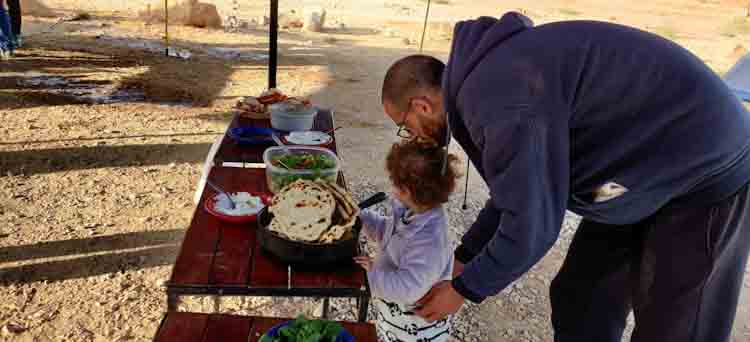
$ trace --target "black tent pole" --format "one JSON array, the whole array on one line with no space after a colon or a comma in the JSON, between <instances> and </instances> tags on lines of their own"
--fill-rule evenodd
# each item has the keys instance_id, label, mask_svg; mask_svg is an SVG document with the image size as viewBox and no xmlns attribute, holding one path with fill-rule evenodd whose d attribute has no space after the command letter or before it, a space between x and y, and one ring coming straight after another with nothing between
<instances>
[{"instance_id":1,"label":"black tent pole","mask_svg":"<svg viewBox=\"0 0 750 342\"><path fill-rule=\"evenodd\" d=\"M277 65L278 61L278 0L271 0L270 13L270 24L269 69L269 88L276 88Z\"/></svg>"}]
</instances>

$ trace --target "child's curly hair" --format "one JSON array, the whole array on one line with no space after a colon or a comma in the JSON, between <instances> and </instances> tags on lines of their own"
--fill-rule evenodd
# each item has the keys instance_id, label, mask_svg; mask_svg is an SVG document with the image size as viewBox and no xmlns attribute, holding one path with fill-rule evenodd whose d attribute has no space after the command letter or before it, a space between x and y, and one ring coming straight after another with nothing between
<instances>
[{"instance_id":1,"label":"child's curly hair","mask_svg":"<svg viewBox=\"0 0 750 342\"><path fill-rule=\"evenodd\" d=\"M408 190L414 202L418 205L427 208L433 208L448 201L450 194L454 191L456 180L459 176L455 169L454 165L459 159L453 154L448 155L447 165L445 174L442 174L443 160L447 151L442 148L423 144L413 140L405 142L393 144L387 156L386 166L391 182L398 188Z\"/></svg>"}]
</instances>

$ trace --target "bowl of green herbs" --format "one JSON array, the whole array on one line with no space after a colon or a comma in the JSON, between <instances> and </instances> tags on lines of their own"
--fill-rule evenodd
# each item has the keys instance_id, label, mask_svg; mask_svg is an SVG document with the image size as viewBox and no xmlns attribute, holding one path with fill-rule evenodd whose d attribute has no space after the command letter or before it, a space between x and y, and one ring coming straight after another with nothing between
<instances>
[{"instance_id":1,"label":"bowl of green herbs","mask_svg":"<svg viewBox=\"0 0 750 342\"><path fill-rule=\"evenodd\" d=\"M266 168L266 175L268 187L271 192L276 193L284 187L299 179L311 180L312 181L320 179L336 183L340 166L340 162L337 156L333 152L328 149L320 147L304 146L287 146L283 147L272 147L265 150L263 157Z\"/></svg>"},{"instance_id":2,"label":"bowl of green herbs","mask_svg":"<svg viewBox=\"0 0 750 342\"><path fill-rule=\"evenodd\" d=\"M343 328L339 323L326 320L308 319L303 316L299 316L295 320L285 322L275 326L262 336L259 342L355 342L354 337Z\"/></svg>"}]
</instances>

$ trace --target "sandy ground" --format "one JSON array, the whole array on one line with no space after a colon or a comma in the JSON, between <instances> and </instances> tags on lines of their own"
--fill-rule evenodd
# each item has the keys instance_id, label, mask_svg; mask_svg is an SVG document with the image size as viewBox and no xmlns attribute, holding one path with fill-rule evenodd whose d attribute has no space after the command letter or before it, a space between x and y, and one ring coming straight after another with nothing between
<instances>
[{"instance_id":1,"label":"sandy ground","mask_svg":"<svg viewBox=\"0 0 750 342\"><path fill-rule=\"evenodd\" d=\"M94 20L61 24L49 29L58 19L26 16L27 46L11 61L0 65L0 328L0 341L150 341L165 310L164 284L194 209L192 197L208 147L223 132L230 117L229 109L238 96L257 94L266 86L266 28L251 26L232 33L174 26L169 32L177 49L191 51L190 60L162 57L162 25L130 19L138 11L161 3L145 1L53 0L41 2L60 16L79 11L94 12ZM310 96L316 104L335 108L337 122L346 128L337 132L348 181L359 197L388 187L382 166L384 152L395 137L393 124L385 119L379 106L380 83L385 69L394 59L416 52L424 1L359 1L282 1L282 12L315 4L327 5L332 29L320 34L284 31L281 36L281 66L278 83L288 93ZM686 1L664 0L635 5L632 1L540 0L529 6L520 1L453 1L433 6L426 50L444 59L451 44L446 35L452 21L484 15L497 15L513 9L522 11L539 23L568 19L593 19L620 22L653 31L684 44L721 74L744 52L750 29L741 1ZM478 306L467 306L460 314L454 338L459 341L550 341L548 285L561 263L577 223L572 215L566 222L559 242L530 273L508 290ZM318 303L299 299L285 302L229 299L217 304L222 312L293 316L298 311L312 313ZM469 210L460 210L461 196L457 194L448 207L453 231L459 237L488 197L484 186L474 172L470 183ZM221 16L235 14L248 21L263 14L265 2L242 3L235 13L230 1L217 1ZM750 341L750 303L745 289L732 341ZM185 310L212 311L218 308L210 298L192 298L182 303ZM351 317L349 302L336 301L334 317Z\"/></svg>"}]
</instances>

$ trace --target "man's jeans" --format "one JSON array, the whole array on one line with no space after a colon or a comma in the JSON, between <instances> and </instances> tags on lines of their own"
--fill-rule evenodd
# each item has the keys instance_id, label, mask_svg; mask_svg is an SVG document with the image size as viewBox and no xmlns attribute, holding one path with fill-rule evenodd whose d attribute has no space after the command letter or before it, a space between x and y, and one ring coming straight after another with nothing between
<instances>
[{"instance_id":1,"label":"man's jeans","mask_svg":"<svg viewBox=\"0 0 750 342\"><path fill-rule=\"evenodd\" d=\"M10 17L8 11L3 8L0 8L0 48L7 50L12 50L15 48L14 45L15 37L12 31Z\"/></svg>"}]
</instances>

